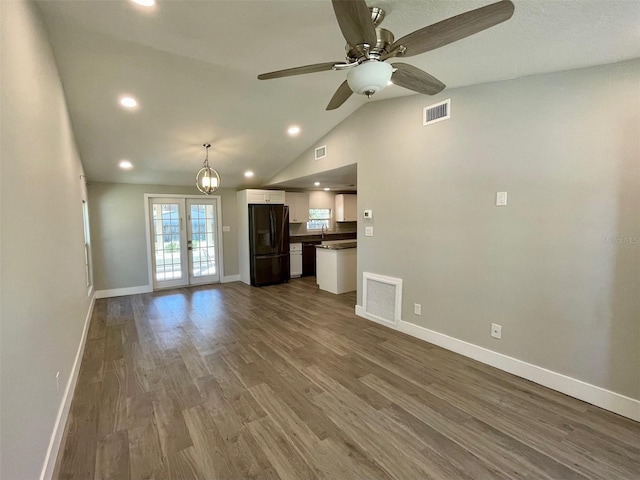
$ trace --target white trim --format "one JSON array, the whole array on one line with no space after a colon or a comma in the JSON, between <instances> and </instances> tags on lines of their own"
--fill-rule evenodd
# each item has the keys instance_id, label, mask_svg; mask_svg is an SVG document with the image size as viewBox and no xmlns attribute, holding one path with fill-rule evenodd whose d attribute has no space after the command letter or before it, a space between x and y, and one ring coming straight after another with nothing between
<instances>
[{"instance_id":1,"label":"white trim","mask_svg":"<svg viewBox=\"0 0 640 480\"><path fill-rule=\"evenodd\" d=\"M238 275L234 275L221 277L221 282L219 283L227 283L241 281L239 273Z\"/></svg>"},{"instance_id":2,"label":"white trim","mask_svg":"<svg viewBox=\"0 0 640 480\"><path fill-rule=\"evenodd\" d=\"M397 325L377 316L367 313L364 307L359 305L355 305L355 311L356 315L360 316L374 322L397 330Z\"/></svg>"},{"instance_id":3,"label":"white trim","mask_svg":"<svg viewBox=\"0 0 640 480\"><path fill-rule=\"evenodd\" d=\"M44 461L40 476L40 480L48 480L52 478L54 471L70 409L71 403L75 389L78 377L92 315L95 303L96 295L91 298L88 311L85 320L80 342L58 412Z\"/></svg>"},{"instance_id":4,"label":"white trim","mask_svg":"<svg viewBox=\"0 0 640 480\"><path fill-rule=\"evenodd\" d=\"M366 314L362 306L356 305L355 311L356 315L376 322L462 355L544 386L631 419L640 422L640 401L556 372L499 353L440 333L402 320L395 326L388 323L379 321Z\"/></svg>"},{"instance_id":5,"label":"white trim","mask_svg":"<svg viewBox=\"0 0 640 480\"><path fill-rule=\"evenodd\" d=\"M100 290L95 292L95 298L97 299L115 297L128 295L132 295L145 293L149 293L153 292L153 288L149 285L144 285L142 286L120 288L105 290Z\"/></svg>"}]
</instances>

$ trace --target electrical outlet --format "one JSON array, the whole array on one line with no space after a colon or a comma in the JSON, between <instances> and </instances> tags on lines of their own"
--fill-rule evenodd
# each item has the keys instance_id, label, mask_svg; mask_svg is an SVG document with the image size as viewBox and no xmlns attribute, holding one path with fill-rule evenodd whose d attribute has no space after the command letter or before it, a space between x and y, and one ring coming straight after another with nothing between
<instances>
[{"instance_id":1,"label":"electrical outlet","mask_svg":"<svg viewBox=\"0 0 640 480\"><path fill-rule=\"evenodd\" d=\"M374 235L373 230L373 226L366 226L365 229L365 236L367 236L369 237Z\"/></svg>"},{"instance_id":2,"label":"electrical outlet","mask_svg":"<svg viewBox=\"0 0 640 480\"><path fill-rule=\"evenodd\" d=\"M496 206L506 206L507 204L507 192L497 192L496 197Z\"/></svg>"},{"instance_id":3,"label":"electrical outlet","mask_svg":"<svg viewBox=\"0 0 640 480\"><path fill-rule=\"evenodd\" d=\"M226 233L231 231L231 230L230 226L223 226L222 229L223 232Z\"/></svg>"},{"instance_id":4,"label":"electrical outlet","mask_svg":"<svg viewBox=\"0 0 640 480\"><path fill-rule=\"evenodd\" d=\"M491 326L491 336L498 339L501 339L501 334L502 326L497 324L492 323Z\"/></svg>"},{"instance_id":5,"label":"electrical outlet","mask_svg":"<svg viewBox=\"0 0 640 480\"><path fill-rule=\"evenodd\" d=\"M59 395L60 389L60 373L59 370L56 374L56 386L57 392Z\"/></svg>"},{"instance_id":6,"label":"electrical outlet","mask_svg":"<svg viewBox=\"0 0 640 480\"><path fill-rule=\"evenodd\" d=\"M414 303L414 314L417 315L421 315L421 304Z\"/></svg>"}]
</instances>

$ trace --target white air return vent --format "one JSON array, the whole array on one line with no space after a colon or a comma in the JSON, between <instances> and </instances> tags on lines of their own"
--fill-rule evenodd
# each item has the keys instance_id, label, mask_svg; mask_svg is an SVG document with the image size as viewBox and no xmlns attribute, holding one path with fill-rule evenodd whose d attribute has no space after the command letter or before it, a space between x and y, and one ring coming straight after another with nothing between
<instances>
[{"instance_id":1,"label":"white air return vent","mask_svg":"<svg viewBox=\"0 0 640 480\"><path fill-rule=\"evenodd\" d=\"M429 125L443 120L449 119L451 115L451 101L452 100L448 99L444 101L424 108L423 111L423 126Z\"/></svg>"},{"instance_id":2,"label":"white air return vent","mask_svg":"<svg viewBox=\"0 0 640 480\"><path fill-rule=\"evenodd\" d=\"M396 325L401 318L402 290L402 279L390 277L364 272L363 275L363 305L365 314L375 319L385 323Z\"/></svg>"},{"instance_id":3,"label":"white air return vent","mask_svg":"<svg viewBox=\"0 0 640 480\"><path fill-rule=\"evenodd\" d=\"M327 155L327 149L326 145L322 145L324 146L318 147L315 150L315 160L318 160L326 157Z\"/></svg>"}]
</instances>

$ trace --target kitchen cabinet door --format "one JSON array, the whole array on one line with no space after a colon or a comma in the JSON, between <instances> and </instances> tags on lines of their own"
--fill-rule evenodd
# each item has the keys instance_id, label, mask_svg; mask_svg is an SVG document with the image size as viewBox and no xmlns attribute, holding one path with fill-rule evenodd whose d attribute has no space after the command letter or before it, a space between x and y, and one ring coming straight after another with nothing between
<instances>
[{"instance_id":1,"label":"kitchen cabinet door","mask_svg":"<svg viewBox=\"0 0 640 480\"><path fill-rule=\"evenodd\" d=\"M340 222L357 221L357 195L353 194L339 194L335 196L336 212L336 221Z\"/></svg>"},{"instance_id":2,"label":"kitchen cabinet door","mask_svg":"<svg viewBox=\"0 0 640 480\"><path fill-rule=\"evenodd\" d=\"M289 223L307 223L309 220L309 198L307 193L291 192L286 192L285 197L285 204L289 206Z\"/></svg>"},{"instance_id":3,"label":"kitchen cabinet door","mask_svg":"<svg viewBox=\"0 0 640 480\"><path fill-rule=\"evenodd\" d=\"M246 190L246 196L248 204L284 204L284 191L256 190Z\"/></svg>"}]
</instances>

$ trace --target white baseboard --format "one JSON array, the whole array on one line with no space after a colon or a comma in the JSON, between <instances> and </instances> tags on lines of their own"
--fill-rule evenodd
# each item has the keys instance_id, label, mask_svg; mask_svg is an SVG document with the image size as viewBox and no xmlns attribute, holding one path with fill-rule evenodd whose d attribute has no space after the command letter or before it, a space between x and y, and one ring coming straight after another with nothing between
<instances>
[{"instance_id":1,"label":"white baseboard","mask_svg":"<svg viewBox=\"0 0 640 480\"><path fill-rule=\"evenodd\" d=\"M229 276L225 276L221 278L221 283L228 283L233 282L240 281L240 275L233 275Z\"/></svg>"},{"instance_id":2,"label":"white baseboard","mask_svg":"<svg viewBox=\"0 0 640 480\"><path fill-rule=\"evenodd\" d=\"M532 364L490 350L422 327L402 320L395 325L390 322L382 321L366 313L362 306L356 305L355 311L356 315L410 335L433 344L523 378L620 415L640 422L640 401Z\"/></svg>"},{"instance_id":3,"label":"white baseboard","mask_svg":"<svg viewBox=\"0 0 640 480\"><path fill-rule=\"evenodd\" d=\"M154 289L149 285L144 285L140 286L123 288L119 288L107 290L100 290L95 292L95 299L107 298L130 295L146 293L151 293Z\"/></svg>"},{"instance_id":4,"label":"white baseboard","mask_svg":"<svg viewBox=\"0 0 640 480\"><path fill-rule=\"evenodd\" d=\"M95 292L95 298L98 299L138 294L149 293L153 293L153 287L149 285L143 285L141 286L120 288L105 290L99 290ZM233 275L231 276L227 276L221 277L220 283L226 283L240 281L240 275Z\"/></svg>"},{"instance_id":5,"label":"white baseboard","mask_svg":"<svg viewBox=\"0 0 640 480\"><path fill-rule=\"evenodd\" d=\"M49 480L52 478L69 412L78 377L87 337L96 297L94 294L91 298L89 308L86 316L80 341L71 371L64 392L58 412L40 476L40 480Z\"/></svg>"}]
</instances>

